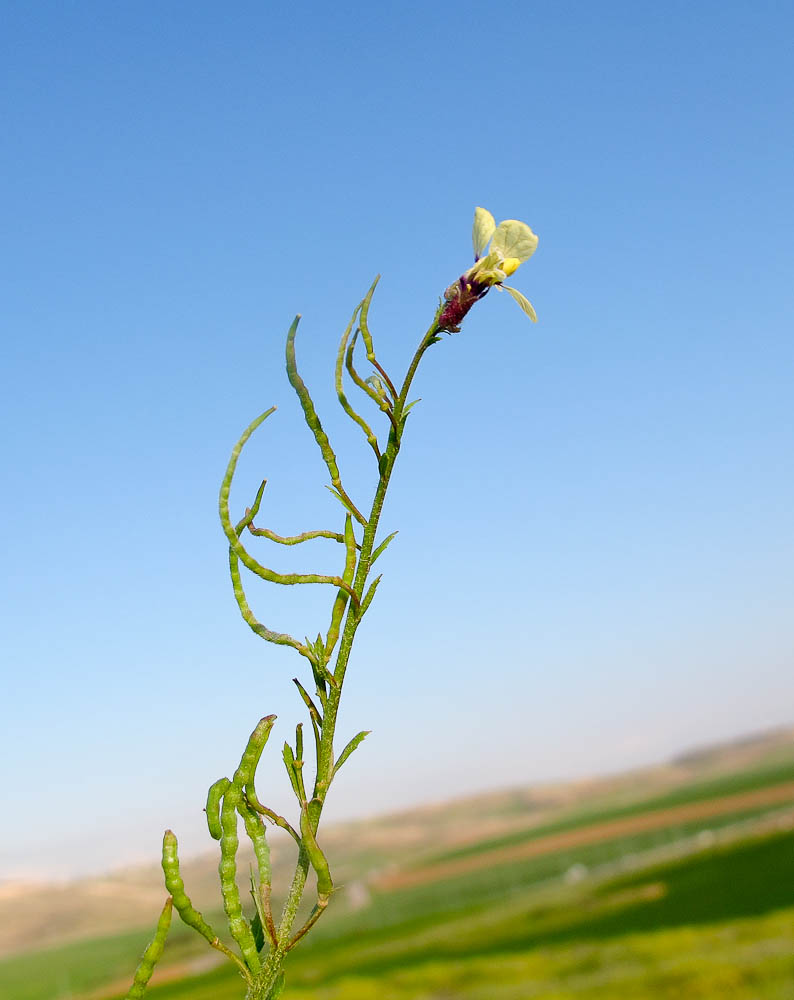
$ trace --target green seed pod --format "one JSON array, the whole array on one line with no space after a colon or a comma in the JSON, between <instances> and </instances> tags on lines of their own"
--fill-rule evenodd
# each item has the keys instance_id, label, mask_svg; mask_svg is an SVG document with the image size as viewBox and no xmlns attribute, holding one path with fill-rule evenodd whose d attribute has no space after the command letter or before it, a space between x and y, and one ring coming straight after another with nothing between
<instances>
[{"instance_id":1,"label":"green seed pod","mask_svg":"<svg viewBox=\"0 0 794 1000\"><path fill-rule=\"evenodd\" d=\"M210 786L208 793L206 807L205 811L210 835L214 840L220 840L222 834L220 820L220 804L222 798L230 784L230 780L225 777L220 779Z\"/></svg>"},{"instance_id":2,"label":"green seed pod","mask_svg":"<svg viewBox=\"0 0 794 1000\"><path fill-rule=\"evenodd\" d=\"M253 846L259 872L259 881L261 885L271 886L271 875L272 877L269 846L267 842L265 826L260 817L241 800L238 810L244 821L246 832Z\"/></svg>"},{"instance_id":3,"label":"green seed pod","mask_svg":"<svg viewBox=\"0 0 794 1000\"><path fill-rule=\"evenodd\" d=\"M328 661L335 647L339 637L342 618L348 599L348 592L340 589L334 602L330 624L324 650L324 662ZM346 515L345 530L346 560L342 578L345 583L352 585L356 568L357 556L357 548L351 515Z\"/></svg>"},{"instance_id":4,"label":"green seed pod","mask_svg":"<svg viewBox=\"0 0 794 1000\"><path fill-rule=\"evenodd\" d=\"M230 932L240 948L248 968L254 973L258 972L261 964L252 931L243 914L239 891L236 882L236 856L239 843L237 835L237 811L242 803L242 786L237 779L243 766L241 761L241 768L235 773L235 778L224 795L221 813L222 836L220 841L221 851L221 860L218 868L225 911Z\"/></svg>"},{"instance_id":5,"label":"green seed pod","mask_svg":"<svg viewBox=\"0 0 794 1000\"><path fill-rule=\"evenodd\" d=\"M353 409L346 397L343 384L343 366L347 346L350 335L361 305L357 306L349 323L342 336L338 350L335 374L335 384L338 398L341 405L350 418L360 426L364 433L378 460L381 456L376 436L365 420ZM370 292L371 294L378 279L377 277Z\"/></svg>"},{"instance_id":6,"label":"green seed pod","mask_svg":"<svg viewBox=\"0 0 794 1000\"><path fill-rule=\"evenodd\" d=\"M244 820L246 831L253 845L258 867L258 881L255 880L252 865L251 874L251 893L256 911L251 927L258 952L263 948L265 931L272 944L277 944L277 934L273 919L271 904L271 872L270 853L264 825L260 817L243 802L239 811Z\"/></svg>"},{"instance_id":7,"label":"green seed pod","mask_svg":"<svg viewBox=\"0 0 794 1000\"><path fill-rule=\"evenodd\" d=\"M237 770L232 781L242 789L253 780L261 755L277 718L274 714L261 719L251 734Z\"/></svg>"},{"instance_id":8,"label":"green seed pod","mask_svg":"<svg viewBox=\"0 0 794 1000\"><path fill-rule=\"evenodd\" d=\"M124 1000L140 1000L144 995L155 966L162 955L171 921L173 899L169 896L164 906L159 919L154 937L145 950L135 973L133 982Z\"/></svg>"},{"instance_id":9,"label":"green seed pod","mask_svg":"<svg viewBox=\"0 0 794 1000\"><path fill-rule=\"evenodd\" d=\"M184 884L180 874L177 847L177 838L171 830L166 830L163 838L162 867L164 872L166 888L173 898L173 904L183 922L194 929L213 945L217 940L217 936L210 926L205 921L201 913L195 909L185 891Z\"/></svg>"},{"instance_id":10,"label":"green seed pod","mask_svg":"<svg viewBox=\"0 0 794 1000\"><path fill-rule=\"evenodd\" d=\"M311 824L306 805L301 812L301 821L300 825L303 845L317 877L317 890L319 898L327 900L333 890L333 885L327 860L325 856L317 843Z\"/></svg>"}]
</instances>

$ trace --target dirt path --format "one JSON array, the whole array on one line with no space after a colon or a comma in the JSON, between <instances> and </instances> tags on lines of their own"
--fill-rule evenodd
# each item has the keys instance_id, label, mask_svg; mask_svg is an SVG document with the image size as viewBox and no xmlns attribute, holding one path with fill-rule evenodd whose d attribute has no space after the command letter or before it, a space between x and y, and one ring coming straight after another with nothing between
<instances>
[{"instance_id":1,"label":"dirt path","mask_svg":"<svg viewBox=\"0 0 794 1000\"><path fill-rule=\"evenodd\" d=\"M728 796L719 799L684 804L668 808L593 824L585 827L539 837L532 840L421 868L385 875L373 883L380 890L392 890L444 880L484 868L640 833L652 831L679 824L770 806L780 805L794 801L794 781L783 784Z\"/></svg>"}]
</instances>

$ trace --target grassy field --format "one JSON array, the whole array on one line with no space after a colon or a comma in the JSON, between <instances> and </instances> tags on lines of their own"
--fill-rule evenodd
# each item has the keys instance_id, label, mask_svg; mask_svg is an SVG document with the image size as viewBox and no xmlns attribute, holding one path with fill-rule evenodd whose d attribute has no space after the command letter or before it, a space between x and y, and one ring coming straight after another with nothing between
<instances>
[{"instance_id":1,"label":"grassy field","mask_svg":"<svg viewBox=\"0 0 794 1000\"><path fill-rule=\"evenodd\" d=\"M794 1000L794 789L794 764L787 758L692 782L658 793L613 796L556 813L553 819L443 851L414 851L387 877L370 869L371 853L357 860L354 851L342 861L347 874L366 888L359 902L343 887L311 938L292 954L285 1000L518 1000L522 998L725 998L729 1000ZM11 956L0 962L0 996L5 1000L114 1000L124 994L136 959L152 930L148 927ZM239 1000L242 988L232 966L220 965L201 939L177 923L150 992L153 1000ZM207 914L218 929L224 925L221 914Z\"/></svg>"},{"instance_id":2,"label":"grassy field","mask_svg":"<svg viewBox=\"0 0 794 1000\"><path fill-rule=\"evenodd\" d=\"M504 904L474 907L445 919L417 919L384 929L377 927L351 935L342 923L294 955L289 980L293 1000L439 1000L457 997L483 1000L538 998L720 997L753 1000L794 997L794 833L787 831L716 849L633 873L539 897L529 892ZM235 975L224 968L205 976L153 988L152 997L166 1000L233 1000L241 992Z\"/></svg>"}]
</instances>

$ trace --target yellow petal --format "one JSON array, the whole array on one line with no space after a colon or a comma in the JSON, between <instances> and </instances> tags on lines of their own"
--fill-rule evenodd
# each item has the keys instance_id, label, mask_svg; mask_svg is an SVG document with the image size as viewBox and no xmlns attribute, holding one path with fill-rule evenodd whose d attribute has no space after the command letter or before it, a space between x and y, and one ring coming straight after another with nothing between
<instances>
[{"instance_id":1,"label":"yellow petal","mask_svg":"<svg viewBox=\"0 0 794 1000\"><path fill-rule=\"evenodd\" d=\"M516 257L520 262L526 261L536 250L538 243L538 238L527 224L516 220L505 220L494 230L491 247L492 251L499 251L506 258Z\"/></svg>"},{"instance_id":2,"label":"yellow petal","mask_svg":"<svg viewBox=\"0 0 794 1000\"><path fill-rule=\"evenodd\" d=\"M513 297L520 307L529 317L533 322L537 322L537 316L533 307L529 301L517 290L511 287L502 284L501 287L509 293Z\"/></svg>"},{"instance_id":3,"label":"yellow petal","mask_svg":"<svg viewBox=\"0 0 794 1000\"><path fill-rule=\"evenodd\" d=\"M475 258L478 258L482 256L495 230L496 226L494 218L485 208L477 207L475 209L472 236Z\"/></svg>"},{"instance_id":4,"label":"yellow petal","mask_svg":"<svg viewBox=\"0 0 794 1000\"><path fill-rule=\"evenodd\" d=\"M507 277L508 276L512 275L520 265L521 261L515 257L508 257L502 262L501 267Z\"/></svg>"}]
</instances>

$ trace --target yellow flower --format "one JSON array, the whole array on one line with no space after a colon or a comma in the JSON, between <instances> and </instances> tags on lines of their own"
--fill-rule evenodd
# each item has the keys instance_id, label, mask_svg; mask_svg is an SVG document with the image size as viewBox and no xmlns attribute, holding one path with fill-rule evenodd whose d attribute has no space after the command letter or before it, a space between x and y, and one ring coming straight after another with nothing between
<instances>
[{"instance_id":1,"label":"yellow flower","mask_svg":"<svg viewBox=\"0 0 794 1000\"><path fill-rule=\"evenodd\" d=\"M497 226L491 213L478 206L474 214L473 240L475 264L446 290L437 322L437 329L453 333L459 331L461 322L473 305L494 287L508 292L533 322L538 319L530 302L517 290L504 284L505 279L514 273L537 249L538 239L529 226L517 220L505 220Z\"/></svg>"},{"instance_id":2,"label":"yellow flower","mask_svg":"<svg viewBox=\"0 0 794 1000\"><path fill-rule=\"evenodd\" d=\"M476 263L463 276L463 280L476 285L494 286L506 290L533 321L538 319L530 302L517 290L503 284L504 280L515 272L520 265L532 256L538 246L538 238L527 224L516 220L506 220L496 225L494 218L485 208L477 207L475 211L472 237Z\"/></svg>"}]
</instances>

